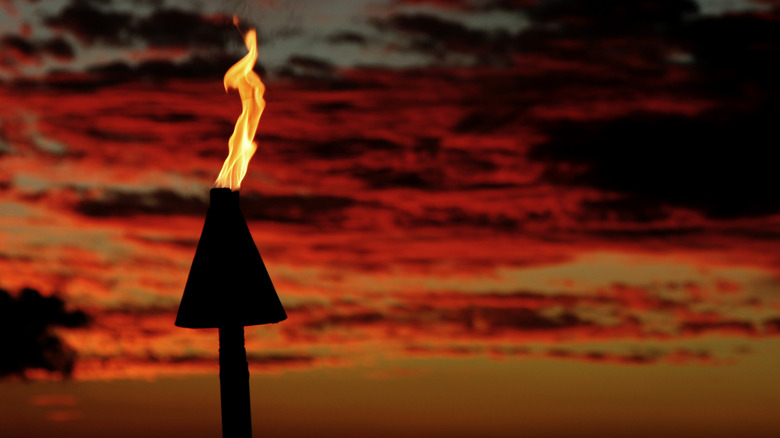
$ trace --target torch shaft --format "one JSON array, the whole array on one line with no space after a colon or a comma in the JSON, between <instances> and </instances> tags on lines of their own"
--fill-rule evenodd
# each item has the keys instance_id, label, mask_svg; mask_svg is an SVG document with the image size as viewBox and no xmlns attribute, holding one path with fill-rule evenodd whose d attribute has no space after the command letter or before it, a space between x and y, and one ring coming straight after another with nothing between
<instances>
[{"instance_id":1,"label":"torch shaft","mask_svg":"<svg viewBox=\"0 0 780 438\"><path fill-rule=\"evenodd\" d=\"M220 381L222 421L223 438L251 438L252 434L251 427L251 416L248 366L244 341L244 326L227 326L219 328L219 347Z\"/></svg>"}]
</instances>

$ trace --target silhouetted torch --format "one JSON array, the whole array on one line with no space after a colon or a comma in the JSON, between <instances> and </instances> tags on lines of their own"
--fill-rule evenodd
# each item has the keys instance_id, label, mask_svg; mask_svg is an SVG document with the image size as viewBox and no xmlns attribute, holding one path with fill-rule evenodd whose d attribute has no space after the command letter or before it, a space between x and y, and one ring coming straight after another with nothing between
<instances>
[{"instance_id":1,"label":"silhouetted torch","mask_svg":"<svg viewBox=\"0 0 780 438\"><path fill-rule=\"evenodd\" d=\"M227 71L224 81L225 89L238 89L242 102L242 111L229 142L229 155L210 194L210 204L175 322L177 326L189 328L218 328L222 425L224 438L251 438L251 419L248 366L244 341L244 326L275 323L286 319L286 315L239 206L239 189L251 157L257 148L253 141L259 120L265 105L263 98L264 86L253 70L257 57L255 31L251 30L244 36L249 53Z\"/></svg>"}]
</instances>

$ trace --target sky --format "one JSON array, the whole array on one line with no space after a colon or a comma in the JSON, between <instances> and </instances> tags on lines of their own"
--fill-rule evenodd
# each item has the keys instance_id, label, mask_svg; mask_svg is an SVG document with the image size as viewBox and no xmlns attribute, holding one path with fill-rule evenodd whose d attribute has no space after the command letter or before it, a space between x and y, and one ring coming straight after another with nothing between
<instances>
[{"instance_id":1,"label":"sky","mask_svg":"<svg viewBox=\"0 0 780 438\"><path fill-rule=\"evenodd\" d=\"M777 144L780 8L776 1L612 0L161 1L0 0L0 321L0 426L7 437L214 436L220 429L217 331L182 329L173 324L209 203L209 191L227 154L227 141L241 108L237 95L224 92L221 75L246 52L239 30L258 29L258 72L266 84L266 108L258 128L256 152L240 191L242 210L288 317L283 323L246 328L255 436L563 437L568 436L769 437L778 431L780 341L780 200L773 151Z\"/></svg>"}]
</instances>

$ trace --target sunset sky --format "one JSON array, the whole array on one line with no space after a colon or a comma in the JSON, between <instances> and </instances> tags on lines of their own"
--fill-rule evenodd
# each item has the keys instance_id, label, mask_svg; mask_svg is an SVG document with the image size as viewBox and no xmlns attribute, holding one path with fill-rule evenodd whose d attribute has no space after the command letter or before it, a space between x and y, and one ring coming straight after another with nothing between
<instances>
[{"instance_id":1,"label":"sunset sky","mask_svg":"<svg viewBox=\"0 0 780 438\"><path fill-rule=\"evenodd\" d=\"M211 437L220 435L217 331L182 329L173 324L206 213L209 192L228 152L227 142L242 106L236 93L225 93L221 75L247 51L231 17L238 15L241 31L257 27L260 57L256 69L266 84L266 107L256 136L258 147L241 189L241 207L289 318L283 323L246 328L255 436L300 437L775 437L780 429L780 175L772 154L779 144L780 3L768 0L283 0L200 2L177 0L0 0L0 393L0 437Z\"/></svg>"}]
</instances>

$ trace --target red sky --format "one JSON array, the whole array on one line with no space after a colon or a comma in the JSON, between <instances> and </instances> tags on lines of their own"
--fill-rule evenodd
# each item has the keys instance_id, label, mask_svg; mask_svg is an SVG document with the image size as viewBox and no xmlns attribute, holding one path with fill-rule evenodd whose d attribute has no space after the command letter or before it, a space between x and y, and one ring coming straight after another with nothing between
<instances>
[{"instance_id":1,"label":"red sky","mask_svg":"<svg viewBox=\"0 0 780 438\"><path fill-rule=\"evenodd\" d=\"M246 3L247 20L260 27L260 73L267 85L267 106L258 130L258 148L240 192L243 211L289 318L281 324L247 328L255 428L277 436L486 436L632 436L769 436L777 429L780 304L778 285L780 210L771 147L776 145L777 71L770 61L780 46L777 12L770 3L737 3L727 12L709 2L673 1L602 3L569 0L557 2L333 2L329 8ZM229 24L230 6L200 10L174 2L128 10L112 3L62 2L45 6L12 1L0 3L6 10L0 30L0 287L15 299L26 286L63 300L67 311L82 310L90 319L88 327L52 329L77 355L71 378L34 369L4 377L0 425L9 436L214 435L219 429L216 332L183 329L172 326L208 205L208 192L227 152L227 141L241 106L236 95L223 93L221 74L242 55L240 34Z\"/></svg>"}]
</instances>

